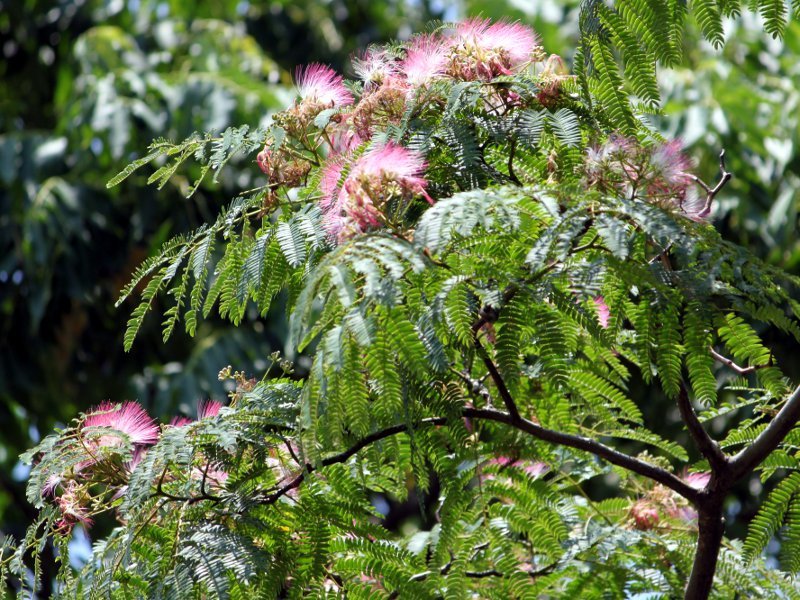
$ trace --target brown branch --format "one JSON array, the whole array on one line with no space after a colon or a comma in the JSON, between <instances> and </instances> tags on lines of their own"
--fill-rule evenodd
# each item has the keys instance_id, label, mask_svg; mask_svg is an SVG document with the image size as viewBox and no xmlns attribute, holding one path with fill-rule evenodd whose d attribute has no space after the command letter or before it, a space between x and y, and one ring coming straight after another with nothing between
<instances>
[{"instance_id":1,"label":"brown branch","mask_svg":"<svg viewBox=\"0 0 800 600\"><path fill-rule=\"evenodd\" d=\"M730 460L731 474L730 473L731 484L739 479L756 467L779 445L800 420L800 386L798 386L789 397L784 405L762 433L747 447L742 450Z\"/></svg>"},{"instance_id":2,"label":"brown branch","mask_svg":"<svg viewBox=\"0 0 800 600\"><path fill-rule=\"evenodd\" d=\"M712 478L707 488L701 492L697 502L699 522L698 542L692 569L685 593L685 600L705 600L710 595L725 526L722 510L722 504L727 493L734 484L764 461L769 454L773 452L800 420L800 386L798 386L775 417L753 443L728 460L723 468L712 466Z\"/></svg>"},{"instance_id":3,"label":"brown branch","mask_svg":"<svg viewBox=\"0 0 800 600\"><path fill-rule=\"evenodd\" d=\"M732 173L728 172L725 163L725 150L722 150L719 156L719 163L721 174L720 179L713 188L694 175L687 174L692 180L703 188L706 192L706 200L703 209L698 213L698 217L703 218L707 216L710 212L712 203L714 199L732 177Z\"/></svg>"},{"instance_id":4,"label":"brown branch","mask_svg":"<svg viewBox=\"0 0 800 600\"><path fill-rule=\"evenodd\" d=\"M493 382L498 391L511 418L516 421L521 419L521 416L513 398L496 366L476 336L474 339L474 343L480 357L487 369Z\"/></svg>"},{"instance_id":5,"label":"brown branch","mask_svg":"<svg viewBox=\"0 0 800 600\"><path fill-rule=\"evenodd\" d=\"M722 516L722 501L727 490L721 488L714 496L713 501L701 507L698 512L698 524L699 530L697 546L690 576L685 591L684 600L706 600L711 592L718 559L719 550L724 533L724 520Z\"/></svg>"},{"instance_id":6,"label":"brown branch","mask_svg":"<svg viewBox=\"0 0 800 600\"><path fill-rule=\"evenodd\" d=\"M653 480L673 490L693 503L699 502L701 496L700 492L675 475L664 469L625 454L592 439L545 428L524 418L514 419L508 414L496 410L471 408L462 410L463 416L475 419L480 419L498 422L507 424L538 439L551 443L565 446L590 453L611 463Z\"/></svg>"},{"instance_id":7,"label":"brown branch","mask_svg":"<svg viewBox=\"0 0 800 600\"><path fill-rule=\"evenodd\" d=\"M344 462L361 450L371 444L394 435L405 432L409 427L405 424L399 424L373 433L361 439L345 451L322 460L320 467ZM307 462L304 470L291 481L274 493L264 498L260 503L265 504L272 504L292 490L297 489L304 480L306 475L311 473L319 468ZM443 417L434 417L421 420L417 425L424 425L428 424L441 425L446 423L447 419Z\"/></svg>"},{"instance_id":8,"label":"brown branch","mask_svg":"<svg viewBox=\"0 0 800 600\"><path fill-rule=\"evenodd\" d=\"M550 443L562 445L590 453L611 463L648 478L671 489L696 505L701 499L701 493L673 474L662 468L627 455L592 439L545 428L529 420L493 409L463 408L460 417L491 421L508 425L533 437ZM405 433L409 427L405 424L399 424L373 433L361 439L345 451L322 460L320 467L345 462L359 451L373 443L400 433ZM269 505L274 503L289 492L299 487L307 475L319 468L307 463L305 470L277 491L263 498L260 503ZM417 425L444 425L449 420L445 417L432 417L420 421Z\"/></svg>"},{"instance_id":9,"label":"brown branch","mask_svg":"<svg viewBox=\"0 0 800 600\"><path fill-rule=\"evenodd\" d=\"M710 348L710 352L713 358L719 362L725 365L740 375L745 375L750 374L761 368L765 368L769 365L755 365L747 367L741 367L732 360L718 353L712 348Z\"/></svg>"},{"instance_id":10,"label":"brown branch","mask_svg":"<svg viewBox=\"0 0 800 600\"><path fill-rule=\"evenodd\" d=\"M717 442L710 437L703 427L696 414L690 400L686 384L681 381L677 401L677 403L681 416L697 448L708 461L712 469L719 474L725 473L729 468L729 459L722 451Z\"/></svg>"}]
</instances>

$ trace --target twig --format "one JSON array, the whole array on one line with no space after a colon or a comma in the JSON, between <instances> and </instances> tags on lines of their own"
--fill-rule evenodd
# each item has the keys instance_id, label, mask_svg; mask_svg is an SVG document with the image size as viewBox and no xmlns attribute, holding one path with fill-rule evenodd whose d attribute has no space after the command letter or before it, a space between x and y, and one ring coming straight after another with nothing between
<instances>
[{"instance_id":1,"label":"twig","mask_svg":"<svg viewBox=\"0 0 800 600\"><path fill-rule=\"evenodd\" d=\"M712 203L714 199L732 177L732 173L727 170L725 162L725 150L720 151L719 159L719 163L721 174L720 178L716 185L712 188L696 176L689 174L689 177L704 189L707 195L703 209L698 213L697 217L704 218L710 213Z\"/></svg>"},{"instance_id":2,"label":"twig","mask_svg":"<svg viewBox=\"0 0 800 600\"><path fill-rule=\"evenodd\" d=\"M760 369L767 367L769 365L756 365L745 367L741 367L732 360L718 353L712 348L710 348L710 352L713 358L719 362L725 365L740 375L745 375L750 374Z\"/></svg>"}]
</instances>

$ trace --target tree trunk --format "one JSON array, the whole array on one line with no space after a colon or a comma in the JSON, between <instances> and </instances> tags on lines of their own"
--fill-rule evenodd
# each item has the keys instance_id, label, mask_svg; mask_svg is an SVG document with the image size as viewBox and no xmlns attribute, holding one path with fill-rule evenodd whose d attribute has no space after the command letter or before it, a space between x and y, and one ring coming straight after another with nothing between
<instances>
[{"instance_id":1,"label":"tree trunk","mask_svg":"<svg viewBox=\"0 0 800 600\"><path fill-rule=\"evenodd\" d=\"M684 596L685 600L706 600L709 596L712 588L720 547L724 532L724 520L722 516L722 500L716 500L700 507L699 512L699 534L696 552L691 573Z\"/></svg>"}]
</instances>

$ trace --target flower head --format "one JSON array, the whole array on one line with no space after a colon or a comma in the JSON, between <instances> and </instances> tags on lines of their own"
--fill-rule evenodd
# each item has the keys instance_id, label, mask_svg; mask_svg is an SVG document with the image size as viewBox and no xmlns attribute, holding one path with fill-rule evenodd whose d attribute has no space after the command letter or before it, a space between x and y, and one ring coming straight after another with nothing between
<instances>
[{"instance_id":1,"label":"flower head","mask_svg":"<svg viewBox=\"0 0 800 600\"><path fill-rule=\"evenodd\" d=\"M592 298L597 312L598 321L601 327L605 329L608 328L611 314L610 309L606 303L602 295L599 295Z\"/></svg>"},{"instance_id":2,"label":"flower head","mask_svg":"<svg viewBox=\"0 0 800 600\"><path fill-rule=\"evenodd\" d=\"M316 63L305 66L296 70L296 84L303 101L322 105L326 107L342 107L352 104L354 98L343 82L343 78L328 66Z\"/></svg>"},{"instance_id":3,"label":"flower head","mask_svg":"<svg viewBox=\"0 0 800 600\"><path fill-rule=\"evenodd\" d=\"M655 179L662 182L662 185L670 191L684 190L693 182L688 172L692 169L692 162L683 152L682 142L677 139L655 146L650 155L651 176Z\"/></svg>"},{"instance_id":4,"label":"flower head","mask_svg":"<svg viewBox=\"0 0 800 600\"><path fill-rule=\"evenodd\" d=\"M643 530L647 530L651 529L657 525L660 519L658 508L649 501L644 499L638 501L633 504L629 512L630 516L633 518L635 529Z\"/></svg>"},{"instance_id":5,"label":"flower head","mask_svg":"<svg viewBox=\"0 0 800 600\"><path fill-rule=\"evenodd\" d=\"M202 400L198 407L198 419L203 419L217 416L223 406L220 402L212 400Z\"/></svg>"},{"instance_id":6,"label":"flower head","mask_svg":"<svg viewBox=\"0 0 800 600\"><path fill-rule=\"evenodd\" d=\"M691 487L695 489L700 490L706 487L710 480L711 476L710 472L693 472L695 473L690 473L683 477L684 481Z\"/></svg>"},{"instance_id":7,"label":"flower head","mask_svg":"<svg viewBox=\"0 0 800 600\"><path fill-rule=\"evenodd\" d=\"M352 62L354 71L359 78L364 82L367 87L381 84L390 78L397 76L398 72L398 66L395 60L386 50L372 48L354 58Z\"/></svg>"},{"instance_id":8,"label":"flower head","mask_svg":"<svg viewBox=\"0 0 800 600\"><path fill-rule=\"evenodd\" d=\"M116 404L106 401L93 409L84 420L82 427L84 429L92 427L98 428L107 427L126 434L133 444L145 445L155 443L159 435L159 427L155 422L139 404L131 401L120 404ZM102 434L94 441L98 446L117 447L122 445L122 441L116 433Z\"/></svg>"},{"instance_id":9,"label":"flower head","mask_svg":"<svg viewBox=\"0 0 800 600\"><path fill-rule=\"evenodd\" d=\"M336 158L328 162L323 171L320 186L323 196L321 203L325 226L330 235L340 241L382 225L384 217L381 211L390 199L408 200L417 195L422 195L432 203L425 190L428 182L421 176L427 164L420 154L393 143L388 143L364 153L353 165L340 187L338 186L344 167L344 159Z\"/></svg>"},{"instance_id":10,"label":"flower head","mask_svg":"<svg viewBox=\"0 0 800 600\"><path fill-rule=\"evenodd\" d=\"M518 22L509 22L503 21L492 23L489 19L473 18L462 23L457 27L451 42L451 49L449 70L453 77L466 80L483 80L488 81L500 75L511 75L533 59L541 52L537 36L532 29Z\"/></svg>"},{"instance_id":11,"label":"flower head","mask_svg":"<svg viewBox=\"0 0 800 600\"><path fill-rule=\"evenodd\" d=\"M413 88L428 84L434 79L443 75L446 69L447 53L447 47L439 37L431 35L424 35L414 38L407 48L405 59L401 62L400 71L405 77L406 82Z\"/></svg>"},{"instance_id":12,"label":"flower head","mask_svg":"<svg viewBox=\"0 0 800 600\"><path fill-rule=\"evenodd\" d=\"M57 522L58 530L63 534L68 534L76 523L80 522L87 527L92 524L92 520L89 514L89 509L87 505L89 498L86 490L75 481L71 479L64 487L63 493L55 500L56 504L61 512L62 518Z\"/></svg>"}]
</instances>

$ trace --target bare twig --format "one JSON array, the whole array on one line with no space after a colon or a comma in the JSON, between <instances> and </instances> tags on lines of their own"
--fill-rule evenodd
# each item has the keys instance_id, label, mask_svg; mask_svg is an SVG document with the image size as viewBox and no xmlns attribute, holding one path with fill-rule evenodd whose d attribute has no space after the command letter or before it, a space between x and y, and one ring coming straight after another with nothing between
<instances>
[{"instance_id":1,"label":"bare twig","mask_svg":"<svg viewBox=\"0 0 800 600\"><path fill-rule=\"evenodd\" d=\"M710 213L712 203L714 199L732 177L732 173L727 170L725 160L725 150L720 151L719 160L719 164L721 173L721 177L717 183L713 188L694 175L688 174L691 179L705 190L707 195L703 209L698 213L697 217L704 218Z\"/></svg>"},{"instance_id":2,"label":"bare twig","mask_svg":"<svg viewBox=\"0 0 800 600\"><path fill-rule=\"evenodd\" d=\"M755 365L747 367L741 367L732 360L718 353L712 348L710 348L710 352L713 358L719 362L725 365L740 375L745 375L750 374L760 369L767 367L769 365Z\"/></svg>"}]
</instances>

